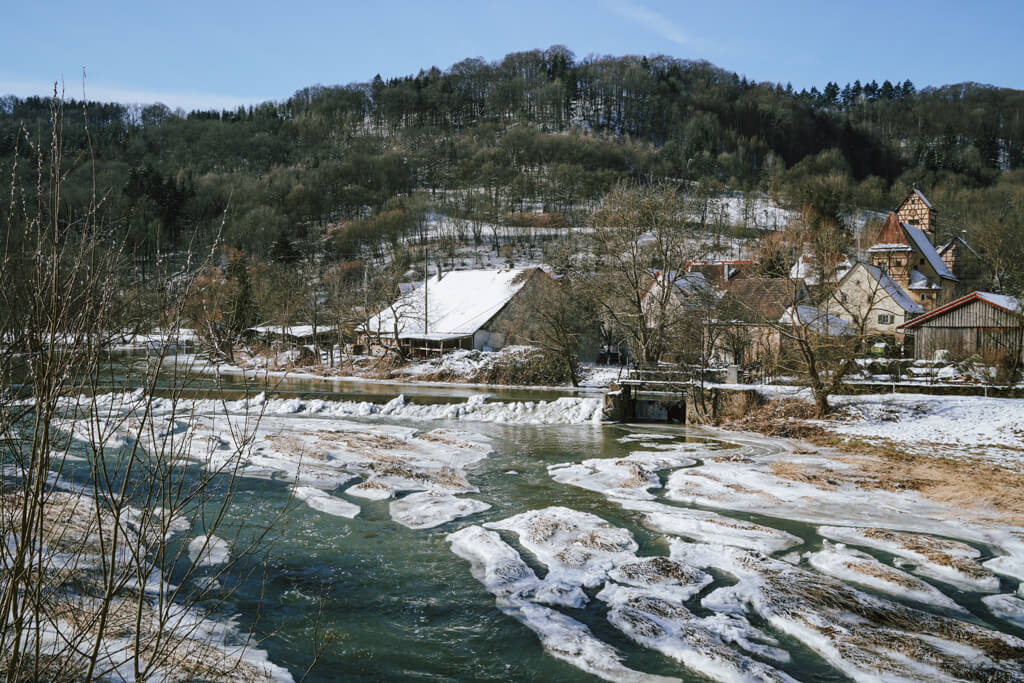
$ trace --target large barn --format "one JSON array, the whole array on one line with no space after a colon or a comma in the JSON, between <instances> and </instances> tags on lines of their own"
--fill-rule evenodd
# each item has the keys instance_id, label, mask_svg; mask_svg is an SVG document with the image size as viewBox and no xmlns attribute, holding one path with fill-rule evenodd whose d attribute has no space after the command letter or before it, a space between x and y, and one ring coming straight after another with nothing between
<instances>
[{"instance_id":1,"label":"large barn","mask_svg":"<svg viewBox=\"0 0 1024 683\"><path fill-rule=\"evenodd\" d=\"M360 331L369 347L400 345L406 354L412 356L435 355L458 349L498 350L509 345L530 343L535 320L536 306L543 296L545 288L557 286L552 277L538 268L522 269L450 271L435 276L404 293L390 306L377 314Z\"/></svg>"},{"instance_id":2,"label":"large barn","mask_svg":"<svg viewBox=\"0 0 1024 683\"><path fill-rule=\"evenodd\" d=\"M964 359L976 354L987 360L997 360L1008 356L1016 357L1020 362L1024 345L1024 305L1016 298L1004 295L976 291L907 322L900 328L906 333L914 335L914 354L917 359L932 359L938 351L948 351L952 359Z\"/></svg>"}]
</instances>

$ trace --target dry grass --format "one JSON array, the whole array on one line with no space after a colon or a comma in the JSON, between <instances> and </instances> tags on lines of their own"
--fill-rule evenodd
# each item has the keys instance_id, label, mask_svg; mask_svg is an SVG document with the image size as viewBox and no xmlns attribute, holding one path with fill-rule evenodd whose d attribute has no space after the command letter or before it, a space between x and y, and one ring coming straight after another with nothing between
<instances>
[{"instance_id":1,"label":"dry grass","mask_svg":"<svg viewBox=\"0 0 1024 683\"><path fill-rule=\"evenodd\" d=\"M854 439L838 436L814 424L805 424L814 408L800 401L787 400L767 404L741 420L730 421L722 426L728 429L751 431L775 437L798 438L816 447L831 449L833 460L855 466L854 472L839 472L787 462L772 462L772 472L780 477L829 489L848 483L864 488L893 492L914 491L934 501L979 512L984 520L1024 526L1024 473L980 460L966 452L962 458L941 457L910 452L906 448L887 439ZM805 444L794 451L799 453L816 452Z\"/></svg>"}]
</instances>

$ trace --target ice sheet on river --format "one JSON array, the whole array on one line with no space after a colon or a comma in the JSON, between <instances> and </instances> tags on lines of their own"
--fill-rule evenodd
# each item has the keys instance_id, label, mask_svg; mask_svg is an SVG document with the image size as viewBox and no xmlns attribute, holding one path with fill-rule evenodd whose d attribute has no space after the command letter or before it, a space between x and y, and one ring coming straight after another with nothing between
<instances>
[{"instance_id":1,"label":"ice sheet on river","mask_svg":"<svg viewBox=\"0 0 1024 683\"><path fill-rule=\"evenodd\" d=\"M471 498L458 498L450 494L436 491L426 491L411 494L390 503L390 514L393 520L411 529L423 529L432 528L451 521L490 509L489 504Z\"/></svg>"},{"instance_id":2,"label":"ice sheet on river","mask_svg":"<svg viewBox=\"0 0 1024 683\"><path fill-rule=\"evenodd\" d=\"M692 466L697 462L692 456L696 446L692 444L667 446L664 450L650 451L634 451L624 458L602 458L588 459L578 463L562 463L548 466L549 474L555 481L602 493L613 498L633 498L650 499L654 497L647 490L663 487L657 472L661 470Z\"/></svg>"},{"instance_id":3,"label":"ice sheet on river","mask_svg":"<svg viewBox=\"0 0 1024 683\"><path fill-rule=\"evenodd\" d=\"M675 542L671 546L671 558L697 567L713 567L731 574L738 583L716 589L701 599L702 606L722 614L745 616L750 608L777 629L795 637L855 680L1012 680L1024 677L1024 640L968 622L922 611L864 593L831 578L760 553L717 545Z\"/></svg>"},{"instance_id":4,"label":"ice sheet on river","mask_svg":"<svg viewBox=\"0 0 1024 683\"><path fill-rule=\"evenodd\" d=\"M1024 599L1011 594L1001 594L982 597L982 601L993 615L999 618L1015 625L1020 628L1024 628Z\"/></svg>"},{"instance_id":5,"label":"ice sheet on river","mask_svg":"<svg viewBox=\"0 0 1024 683\"><path fill-rule=\"evenodd\" d=\"M551 507L524 513L483 526L516 532L521 545L549 569L544 582L565 586L603 586L597 597L609 605L608 621L638 644L658 651L703 674L722 681L789 681L787 675L742 653L738 648L781 661L790 659L771 637L752 627L743 615L713 615L702 618L690 612L682 603L696 595L712 581L711 577L698 569L664 557L636 557L637 545L628 531L613 526L595 515L562 507ZM530 601L536 601L538 581L516 552L495 534L473 527L448 536L455 553L474 563L473 574L500 599L514 599L522 615L531 613ZM544 614L559 614L547 609Z\"/></svg>"},{"instance_id":6,"label":"ice sheet on river","mask_svg":"<svg viewBox=\"0 0 1024 683\"><path fill-rule=\"evenodd\" d=\"M992 592L999 590L999 579L975 561L981 552L971 546L955 541L921 534L898 532L885 529L829 526L821 526L817 531L824 537L843 542L885 551L915 563L914 571L925 576L973 591Z\"/></svg>"},{"instance_id":7,"label":"ice sheet on river","mask_svg":"<svg viewBox=\"0 0 1024 683\"><path fill-rule=\"evenodd\" d=\"M845 581L865 586L896 597L938 607L966 615L968 611L933 586L907 573L883 563L868 554L851 549L842 544L830 544L826 542L824 549L818 552L809 554L807 558L810 565L819 571Z\"/></svg>"},{"instance_id":8,"label":"ice sheet on river","mask_svg":"<svg viewBox=\"0 0 1024 683\"><path fill-rule=\"evenodd\" d=\"M555 610L531 602L530 598L537 590L541 582L513 548L502 541L497 533L474 525L449 535L447 539L456 555L470 562L472 573L496 599L496 604L501 611L519 621L536 633L548 652L582 670L609 681L663 681L676 680L652 676L625 667L621 662L621 656L615 649L596 638L585 625Z\"/></svg>"}]
</instances>

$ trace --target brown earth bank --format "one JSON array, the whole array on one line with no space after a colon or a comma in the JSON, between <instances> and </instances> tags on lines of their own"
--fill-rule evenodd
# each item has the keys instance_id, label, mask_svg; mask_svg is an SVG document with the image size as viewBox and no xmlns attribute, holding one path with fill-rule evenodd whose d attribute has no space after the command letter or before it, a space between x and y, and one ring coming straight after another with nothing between
<instances>
[{"instance_id":1,"label":"brown earth bank","mask_svg":"<svg viewBox=\"0 0 1024 683\"><path fill-rule=\"evenodd\" d=\"M768 401L741 418L724 421L719 426L730 430L755 432L767 436L797 440L797 450L826 456L849 467L827 470L795 463L774 463L772 469L776 475L790 480L807 482L825 488L834 488L844 483L889 491L914 491L934 501L971 510L979 520L1024 526L1024 473L986 461L965 451L962 457L932 456L909 452L902 445L885 438L855 438L834 434L817 422L813 422L814 406L802 400Z\"/></svg>"}]
</instances>

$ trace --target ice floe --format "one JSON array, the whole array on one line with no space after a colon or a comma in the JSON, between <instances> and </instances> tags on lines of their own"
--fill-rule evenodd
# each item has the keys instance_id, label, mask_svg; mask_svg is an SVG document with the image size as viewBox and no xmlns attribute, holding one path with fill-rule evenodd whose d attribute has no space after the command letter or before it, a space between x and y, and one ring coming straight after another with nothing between
<instances>
[{"instance_id":1,"label":"ice floe","mask_svg":"<svg viewBox=\"0 0 1024 683\"><path fill-rule=\"evenodd\" d=\"M983 597L982 601L993 615L1024 629L1024 599L1011 594L999 594Z\"/></svg>"},{"instance_id":2,"label":"ice floe","mask_svg":"<svg viewBox=\"0 0 1024 683\"><path fill-rule=\"evenodd\" d=\"M933 586L905 572L885 564L868 554L851 549L842 544L830 544L826 541L823 551L807 554L808 563L817 570L842 580L868 587L895 597L938 607L963 614L968 613L965 609Z\"/></svg>"},{"instance_id":3,"label":"ice floe","mask_svg":"<svg viewBox=\"0 0 1024 683\"><path fill-rule=\"evenodd\" d=\"M394 521L412 529L423 529L432 528L451 521L490 509L489 504L470 498L458 498L448 493L436 491L426 491L411 494L390 503L390 515Z\"/></svg>"},{"instance_id":4,"label":"ice floe","mask_svg":"<svg viewBox=\"0 0 1024 683\"><path fill-rule=\"evenodd\" d=\"M821 526L817 531L824 537L845 543L863 546L889 552L914 564L914 571L919 574L969 590L985 592L999 591L999 579L975 561L980 555L979 550L960 542L921 534L892 531L888 529L828 526Z\"/></svg>"},{"instance_id":5,"label":"ice floe","mask_svg":"<svg viewBox=\"0 0 1024 683\"><path fill-rule=\"evenodd\" d=\"M294 491L295 497L306 502L309 507L322 513L349 518L353 518L359 514L361 510L359 506L331 495L320 489L312 487L296 487Z\"/></svg>"},{"instance_id":6,"label":"ice floe","mask_svg":"<svg viewBox=\"0 0 1024 683\"><path fill-rule=\"evenodd\" d=\"M499 609L532 630L539 638L546 651L582 670L609 681L662 681L677 680L648 675L628 668L621 663L622 656L611 646L596 638L587 626L553 609L531 602L530 598L540 585L536 575L513 548L502 541L498 534L478 526L470 526L448 535L447 539L456 555L470 562L471 572L495 598Z\"/></svg>"},{"instance_id":7,"label":"ice floe","mask_svg":"<svg viewBox=\"0 0 1024 683\"><path fill-rule=\"evenodd\" d=\"M767 553L781 552L802 544L802 539L788 532L741 519L729 517L713 512L673 506L654 502L622 501L622 505L627 509L645 512L643 523L649 528L666 534L685 537L697 541L722 544L761 551Z\"/></svg>"},{"instance_id":8,"label":"ice floe","mask_svg":"<svg viewBox=\"0 0 1024 683\"><path fill-rule=\"evenodd\" d=\"M716 545L675 542L671 543L671 558L699 567L715 567L732 575L738 583L716 589L701 598L702 606L722 614L745 616L750 608L778 630L794 636L854 680L929 680L969 678L973 680L1013 680L1024 676L1024 640L959 619L937 615L870 595L831 578L756 552Z\"/></svg>"},{"instance_id":9,"label":"ice floe","mask_svg":"<svg viewBox=\"0 0 1024 683\"><path fill-rule=\"evenodd\" d=\"M195 566L214 566L227 563L230 558L230 544L224 539L214 535L200 535L190 541L188 548L190 559Z\"/></svg>"},{"instance_id":10,"label":"ice floe","mask_svg":"<svg viewBox=\"0 0 1024 683\"><path fill-rule=\"evenodd\" d=\"M618 565L634 559L638 546L629 531L611 525L596 515L563 507L550 507L539 510L533 510L502 520L484 524L485 528L513 531L518 535L520 544L536 556L549 570L548 579L555 578L565 583L590 587L597 586L605 580L609 571Z\"/></svg>"},{"instance_id":11,"label":"ice floe","mask_svg":"<svg viewBox=\"0 0 1024 683\"><path fill-rule=\"evenodd\" d=\"M691 669L719 681L793 681L788 675L745 655L727 644L727 640L746 649L783 661L789 661L788 653L771 646L777 641L762 633L757 634L765 643L753 642L754 631L742 616L718 615L701 619L680 603L659 597L648 590L632 588L609 584L596 597L609 604L608 621L639 644L658 651L682 663Z\"/></svg>"}]
</instances>

